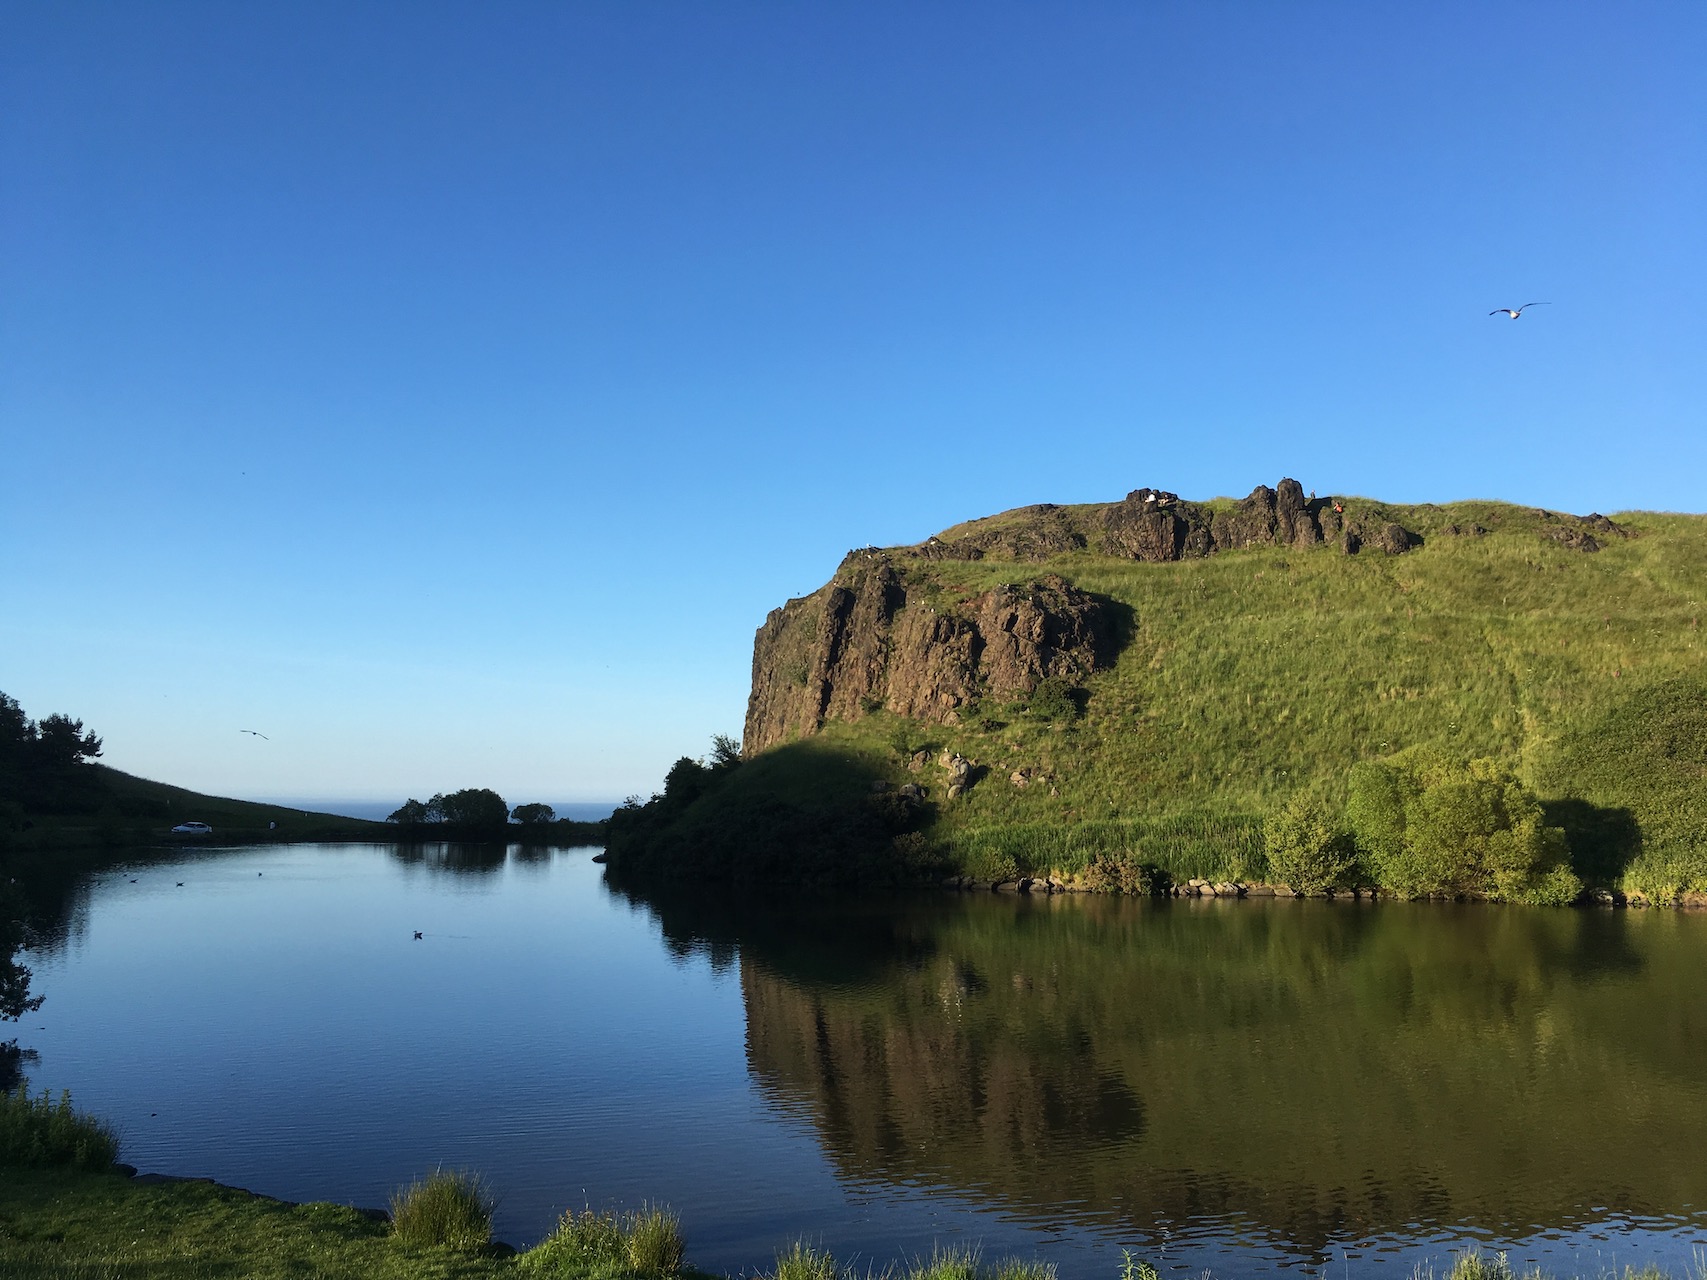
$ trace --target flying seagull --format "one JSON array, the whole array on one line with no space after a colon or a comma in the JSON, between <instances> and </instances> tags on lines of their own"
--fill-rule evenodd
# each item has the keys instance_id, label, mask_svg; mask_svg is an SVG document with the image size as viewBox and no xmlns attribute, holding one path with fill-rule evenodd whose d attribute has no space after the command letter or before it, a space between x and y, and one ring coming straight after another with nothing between
<instances>
[{"instance_id":1,"label":"flying seagull","mask_svg":"<svg viewBox=\"0 0 1707 1280\"><path fill-rule=\"evenodd\" d=\"M264 739L262 740L270 740L267 736L256 731L244 729L239 730L239 733L248 734Z\"/></svg>"},{"instance_id":2,"label":"flying seagull","mask_svg":"<svg viewBox=\"0 0 1707 1280\"><path fill-rule=\"evenodd\" d=\"M1515 309L1507 308L1497 308L1489 313L1490 316L1503 314L1515 321L1526 308L1536 305L1551 305L1546 302L1530 302Z\"/></svg>"}]
</instances>

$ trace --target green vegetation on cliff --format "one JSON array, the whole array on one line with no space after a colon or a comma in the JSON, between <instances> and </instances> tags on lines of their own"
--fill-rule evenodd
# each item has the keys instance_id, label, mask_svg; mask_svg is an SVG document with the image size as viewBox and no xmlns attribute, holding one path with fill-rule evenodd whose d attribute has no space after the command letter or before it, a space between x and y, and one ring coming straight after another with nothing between
<instances>
[{"instance_id":1,"label":"green vegetation on cliff","mask_svg":"<svg viewBox=\"0 0 1707 1280\"><path fill-rule=\"evenodd\" d=\"M1156 868L1176 881L1268 878L1263 822L1305 793L1343 812L1356 766L1422 748L1456 770L1499 770L1542 806L1533 841L1562 830L1570 868L1584 881L1667 899L1707 888L1707 659L1699 624L1707 594L1707 517L1647 513L1578 517L1485 501L1407 507L1355 499L1306 499L1291 481L1243 500L1194 504L1148 489L1108 506L1028 508L957 527L914 547L853 551L827 586L772 613L757 637L744 766L721 776L691 802L632 814L612 827L611 861L744 879L864 880L959 872L991 881L1023 874L1075 878L1101 856Z\"/></svg>"}]
</instances>

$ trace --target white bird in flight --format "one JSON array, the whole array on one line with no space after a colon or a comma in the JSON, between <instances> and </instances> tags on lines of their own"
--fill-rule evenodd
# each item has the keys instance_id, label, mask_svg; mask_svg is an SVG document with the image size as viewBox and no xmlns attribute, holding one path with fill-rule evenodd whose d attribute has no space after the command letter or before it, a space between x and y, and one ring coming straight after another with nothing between
<instances>
[{"instance_id":1,"label":"white bird in flight","mask_svg":"<svg viewBox=\"0 0 1707 1280\"><path fill-rule=\"evenodd\" d=\"M242 729L240 733L248 734L267 740L271 740L264 734L262 734L257 731Z\"/></svg>"},{"instance_id":2,"label":"white bird in flight","mask_svg":"<svg viewBox=\"0 0 1707 1280\"><path fill-rule=\"evenodd\" d=\"M1507 308L1497 308L1489 313L1490 316L1503 314L1515 321L1526 308L1536 305L1551 305L1546 302L1530 302L1515 309Z\"/></svg>"}]
</instances>

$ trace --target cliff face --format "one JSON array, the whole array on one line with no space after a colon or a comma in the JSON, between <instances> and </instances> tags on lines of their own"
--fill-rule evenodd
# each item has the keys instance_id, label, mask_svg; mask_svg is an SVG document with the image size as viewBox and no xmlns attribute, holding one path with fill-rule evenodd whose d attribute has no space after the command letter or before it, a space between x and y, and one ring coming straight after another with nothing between
<instances>
[{"instance_id":1,"label":"cliff face","mask_svg":"<svg viewBox=\"0 0 1707 1280\"><path fill-rule=\"evenodd\" d=\"M1328 543L1351 555L1366 547L1400 555L1421 540L1397 524L1349 516L1334 499L1318 499L1289 477L1273 489L1262 485L1232 507L1190 503L1167 491L1143 488L1102 507L1068 508L1042 503L962 526L960 532L908 547L851 551L830 584L771 613L756 637L744 746L748 754L815 731L828 719L852 720L879 706L926 722L947 723L979 696L1006 701L1030 692L1049 675L1078 680L1113 660L1113 629L1104 605L1053 572L950 603L910 601L902 568L922 562L982 560L1040 564L1085 555L1149 562L1173 561L1255 546L1312 547Z\"/></svg>"},{"instance_id":2,"label":"cliff face","mask_svg":"<svg viewBox=\"0 0 1707 1280\"><path fill-rule=\"evenodd\" d=\"M1020 584L1007 584L951 604L912 602L890 556L879 551L853 552L826 588L771 612L755 639L752 688L744 730L744 750L750 755L779 742L814 732L827 719L853 720L879 705L899 714L935 723L949 723L960 709L981 696L1006 701L1027 693L1048 675L1077 680L1113 661L1113 629L1104 605L1052 573Z\"/></svg>"}]
</instances>

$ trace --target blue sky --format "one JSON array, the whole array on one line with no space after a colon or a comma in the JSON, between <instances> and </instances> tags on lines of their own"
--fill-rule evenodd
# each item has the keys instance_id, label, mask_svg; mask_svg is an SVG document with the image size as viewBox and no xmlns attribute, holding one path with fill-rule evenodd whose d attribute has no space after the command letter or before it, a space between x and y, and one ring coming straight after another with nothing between
<instances>
[{"instance_id":1,"label":"blue sky","mask_svg":"<svg viewBox=\"0 0 1707 1280\"><path fill-rule=\"evenodd\" d=\"M1033 501L1109 501L1145 484L1204 499L1295 476L1308 488L1417 502L1489 496L1569 510L1700 509L1707 360L1707 9L1697 4L697 4L28 4L5 1L0 58L0 686L38 716L63 709L104 735L111 765L223 795L387 798L490 785L510 799L611 799L656 788L669 761L741 726L753 632L769 609L822 583L849 546L915 541L960 520ZM1487 311L1541 300L1516 324Z\"/></svg>"}]
</instances>

